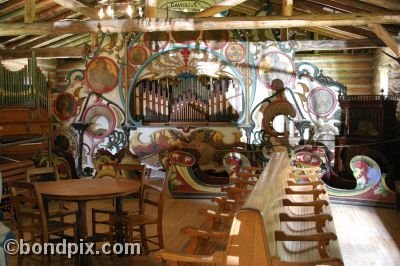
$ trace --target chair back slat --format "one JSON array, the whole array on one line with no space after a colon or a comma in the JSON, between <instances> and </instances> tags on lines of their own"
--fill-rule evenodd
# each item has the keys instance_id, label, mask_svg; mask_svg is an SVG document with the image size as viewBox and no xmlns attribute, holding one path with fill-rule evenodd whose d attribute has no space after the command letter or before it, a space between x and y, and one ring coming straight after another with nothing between
<instances>
[{"instance_id":1,"label":"chair back slat","mask_svg":"<svg viewBox=\"0 0 400 266\"><path fill-rule=\"evenodd\" d=\"M58 171L55 167L39 167L35 168L30 168L26 169L26 181L28 182L41 181L49 181L48 177L44 178L44 177L49 175L53 176L51 178L56 181L59 181L60 179Z\"/></svg>"},{"instance_id":2,"label":"chair back slat","mask_svg":"<svg viewBox=\"0 0 400 266\"><path fill-rule=\"evenodd\" d=\"M44 209L43 200L40 193L38 192L34 183L22 182L14 181L10 183L12 205L14 209L18 227L20 228L24 226L25 221L23 218L25 217L37 219L37 221L41 226L42 234L46 237L48 232L46 218L46 213Z\"/></svg>"}]
</instances>

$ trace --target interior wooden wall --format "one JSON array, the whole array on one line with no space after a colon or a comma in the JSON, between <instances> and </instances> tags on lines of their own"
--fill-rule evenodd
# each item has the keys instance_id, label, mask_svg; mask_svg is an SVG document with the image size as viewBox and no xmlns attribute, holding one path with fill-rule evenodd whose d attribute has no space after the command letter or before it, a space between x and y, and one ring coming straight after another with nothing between
<instances>
[{"instance_id":1,"label":"interior wooden wall","mask_svg":"<svg viewBox=\"0 0 400 266\"><path fill-rule=\"evenodd\" d=\"M368 54L320 54L302 55L300 54L295 56L296 62L308 62L314 64L319 67L319 69L323 70L323 74L330 77L339 82L347 86L347 90L348 94L358 95L367 94L372 94L373 90L374 68L374 53Z\"/></svg>"}]
</instances>

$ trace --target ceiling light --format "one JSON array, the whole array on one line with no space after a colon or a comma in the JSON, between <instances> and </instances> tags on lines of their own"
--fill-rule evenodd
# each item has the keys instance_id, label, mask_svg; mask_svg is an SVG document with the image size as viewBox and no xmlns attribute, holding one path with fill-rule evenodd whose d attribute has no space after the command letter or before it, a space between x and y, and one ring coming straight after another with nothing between
<instances>
[{"instance_id":1,"label":"ceiling light","mask_svg":"<svg viewBox=\"0 0 400 266\"><path fill-rule=\"evenodd\" d=\"M111 5L108 5L106 11L106 12L109 17L113 17L114 13L114 11Z\"/></svg>"},{"instance_id":2,"label":"ceiling light","mask_svg":"<svg viewBox=\"0 0 400 266\"><path fill-rule=\"evenodd\" d=\"M128 3L128 5L126 11L129 17L132 18L133 12L132 6Z\"/></svg>"},{"instance_id":3,"label":"ceiling light","mask_svg":"<svg viewBox=\"0 0 400 266\"><path fill-rule=\"evenodd\" d=\"M98 13L99 18L102 19L103 19L105 14L103 8L104 7L101 7Z\"/></svg>"}]
</instances>

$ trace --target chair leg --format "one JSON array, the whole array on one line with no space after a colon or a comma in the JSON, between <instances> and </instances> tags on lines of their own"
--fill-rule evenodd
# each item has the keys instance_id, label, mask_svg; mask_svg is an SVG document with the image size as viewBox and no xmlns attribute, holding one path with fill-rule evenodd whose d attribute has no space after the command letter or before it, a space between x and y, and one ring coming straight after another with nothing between
<instances>
[{"instance_id":1,"label":"chair leg","mask_svg":"<svg viewBox=\"0 0 400 266\"><path fill-rule=\"evenodd\" d=\"M96 222L95 217L96 219L95 211L92 210L92 226L91 224L92 228L92 235L95 240L96 240L96 229L95 220Z\"/></svg>"},{"instance_id":2,"label":"chair leg","mask_svg":"<svg viewBox=\"0 0 400 266\"><path fill-rule=\"evenodd\" d=\"M163 224L157 224L157 230L158 240L159 248L162 249L164 248L163 236L162 225Z\"/></svg>"},{"instance_id":3,"label":"chair leg","mask_svg":"<svg viewBox=\"0 0 400 266\"><path fill-rule=\"evenodd\" d=\"M49 263L48 259L48 255L43 253L42 256L42 266L48 266L48 261ZM45 240L43 236L42 239L41 243L42 245L44 244L46 240Z\"/></svg>"},{"instance_id":4,"label":"chair leg","mask_svg":"<svg viewBox=\"0 0 400 266\"><path fill-rule=\"evenodd\" d=\"M18 261L18 266L22 266L23 264L23 255L18 255L18 259L17 257Z\"/></svg>"},{"instance_id":5,"label":"chair leg","mask_svg":"<svg viewBox=\"0 0 400 266\"><path fill-rule=\"evenodd\" d=\"M145 225L141 225L140 228L140 234L142 245L144 249L144 254L148 254L149 252L149 247L148 247L146 231Z\"/></svg>"}]
</instances>

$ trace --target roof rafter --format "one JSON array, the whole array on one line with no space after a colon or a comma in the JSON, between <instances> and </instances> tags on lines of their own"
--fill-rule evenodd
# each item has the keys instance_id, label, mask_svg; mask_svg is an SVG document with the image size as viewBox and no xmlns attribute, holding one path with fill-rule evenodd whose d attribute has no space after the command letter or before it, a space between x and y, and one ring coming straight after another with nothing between
<instances>
[{"instance_id":1,"label":"roof rafter","mask_svg":"<svg viewBox=\"0 0 400 266\"><path fill-rule=\"evenodd\" d=\"M76 0L51 0L54 2L66 8L82 14L87 17L93 19L99 19L99 17L97 12L95 9L85 5L82 3Z\"/></svg>"},{"instance_id":2,"label":"roof rafter","mask_svg":"<svg viewBox=\"0 0 400 266\"><path fill-rule=\"evenodd\" d=\"M251 29L284 28L326 26L367 25L372 23L383 24L400 24L400 13L398 14L347 14L307 15L287 17L278 16L258 17L239 17L209 18L177 19L148 19L150 18L141 19L98 20L75 22L58 22L34 23L30 24L20 23L0 23L0 36L8 36L25 34L30 35L62 34L73 33L81 33L98 32L100 31L113 33L124 32L178 31L189 31L237 29Z\"/></svg>"},{"instance_id":3,"label":"roof rafter","mask_svg":"<svg viewBox=\"0 0 400 266\"><path fill-rule=\"evenodd\" d=\"M203 17L211 17L221 12L228 10L233 7L238 5L244 2L246 2L246 0L225 0L223 1L218 3L200 12L193 16L194 17L198 18Z\"/></svg>"}]
</instances>

